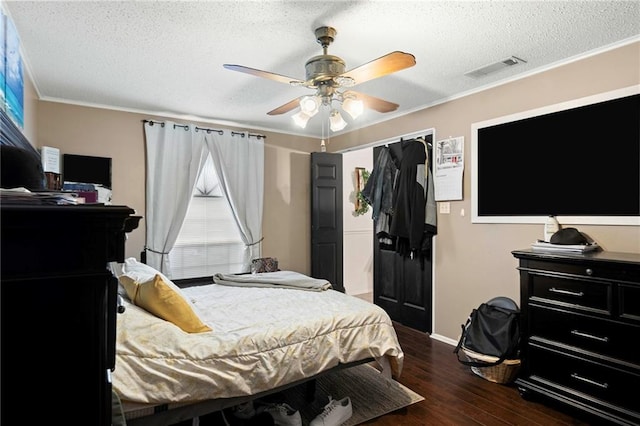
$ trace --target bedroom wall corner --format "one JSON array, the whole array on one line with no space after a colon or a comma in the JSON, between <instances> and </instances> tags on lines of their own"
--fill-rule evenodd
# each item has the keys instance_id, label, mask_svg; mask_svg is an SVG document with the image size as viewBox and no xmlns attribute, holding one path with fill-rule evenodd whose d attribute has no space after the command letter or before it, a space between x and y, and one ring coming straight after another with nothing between
<instances>
[{"instance_id":1,"label":"bedroom wall corner","mask_svg":"<svg viewBox=\"0 0 640 426\"><path fill-rule=\"evenodd\" d=\"M143 217L137 229L128 234L125 246L126 257L139 258L145 242L145 153L142 120L152 118L147 115L47 101L40 101L38 105L39 145L59 148L61 155L68 153L73 154L107 157L112 158L112 205L125 205L133 209Z\"/></svg>"},{"instance_id":2,"label":"bedroom wall corner","mask_svg":"<svg viewBox=\"0 0 640 426\"><path fill-rule=\"evenodd\" d=\"M39 148L43 145L38 144L38 129L37 122L39 97L31 76L27 69L25 69L24 76L24 125L23 134L35 148Z\"/></svg>"},{"instance_id":3,"label":"bedroom wall corner","mask_svg":"<svg viewBox=\"0 0 640 426\"><path fill-rule=\"evenodd\" d=\"M267 138L265 146L265 176L262 256L278 258L280 269L291 270L306 274L311 273L310 252L310 152L303 148L312 148L313 141L307 138L279 134Z\"/></svg>"}]
</instances>

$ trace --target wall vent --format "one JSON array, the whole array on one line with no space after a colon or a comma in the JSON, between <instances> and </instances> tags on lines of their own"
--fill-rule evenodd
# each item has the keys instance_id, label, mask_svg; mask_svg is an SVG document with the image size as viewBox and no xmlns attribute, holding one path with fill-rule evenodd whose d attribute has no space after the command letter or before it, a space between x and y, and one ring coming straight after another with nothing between
<instances>
[{"instance_id":1,"label":"wall vent","mask_svg":"<svg viewBox=\"0 0 640 426\"><path fill-rule=\"evenodd\" d=\"M519 63L524 63L528 62L518 57L512 56L503 60L493 63L465 73L464 75L473 78L480 78L508 67L515 65Z\"/></svg>"}]
</instances>

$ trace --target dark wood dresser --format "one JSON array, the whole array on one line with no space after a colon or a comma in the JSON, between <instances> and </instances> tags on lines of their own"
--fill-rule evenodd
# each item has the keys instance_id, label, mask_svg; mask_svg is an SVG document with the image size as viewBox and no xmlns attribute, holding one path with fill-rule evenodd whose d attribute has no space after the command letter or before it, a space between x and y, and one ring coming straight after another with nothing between
<instances>
[{"instance_id":1,"label":"dark wood dresser","mask_svg":"<svg viewBox=\"0 0 640 426\"><path fill-rule=\"evenodd\" d=\"M611 424L640 425L640 400L637 393L640 388L640 353L637 348L640 337L640 254L609 252L605 251L581 254L535 251L528 249L511 252L519 261L523 342L522 365L516 384L523 397L542 396L584 411Z\"/></svg>"},{"instance_id":2,"label":"dark wood dresser","mask_svg":"<svg viewBox=\"0 0 640 426\"><path fill-rule=\"evenodd\" d=\"M138 226L139 216L134 216L134 210L124 206L84 205L19 205L2 201L0 213L1 232L0 337L1 423L43 425L58 422L101 426L111 424L111 387L110 374L115 365L115 344L117 297L117 281L106 268L109 261L124 261L124 246L126 234Z\"/></svg>"}]
</instances>

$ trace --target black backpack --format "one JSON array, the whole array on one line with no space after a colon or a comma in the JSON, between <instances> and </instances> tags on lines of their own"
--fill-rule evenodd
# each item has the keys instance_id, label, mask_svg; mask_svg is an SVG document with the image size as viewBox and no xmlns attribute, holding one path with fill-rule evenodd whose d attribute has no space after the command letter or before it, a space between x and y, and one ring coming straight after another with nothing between
<instances>
[{"instance_id":1,"label":"black backpack","mask_svg":"<svg viewBox=\"0 0 640 426\"><path fill-rule=\"evenodd\" d=\"M486 367L498 365L507 359L515 359L519 358L520 342L520 312L515 302L507 298L501 297L482 304L471 312L465 324L462 325L462 333L454 352L457 356L460 363L474 367ZM466 349L475 353L498 358L496 362L486 362L475 358L468 360L461 359L459 351Z\"/></svg>"}]
</instances>

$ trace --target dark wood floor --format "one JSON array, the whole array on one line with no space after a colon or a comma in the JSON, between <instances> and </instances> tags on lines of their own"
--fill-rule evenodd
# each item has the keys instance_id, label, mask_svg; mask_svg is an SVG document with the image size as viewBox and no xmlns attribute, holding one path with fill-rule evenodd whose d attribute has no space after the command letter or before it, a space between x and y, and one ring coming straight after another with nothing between
<instances>
[{"instance_id":1,"label":"dark wood floor","mask_svg":"<svg viewBox=\"0 0 640 426\"><path fill-rule=\"evenodd\" d=\"M522 398L514 385L496 384L476 375L466 366L459 363L451 345L429 338L426 334L395 323L397 335L405 355L403 371L398 381L423 396L425 400L365 423L369 425L385 426L440 425L538 425L544 426L565 425L593 425L598 423L564 407L552 407L539 401L529 401Z\"/></svg>"},{"instance_id":2,"label":"dark wood floor","mask_svg":"<svg viewBox=\"0 0 640 426\"><path fill-rule=\"evenodd\" d=\"M405 355L402 374L398 381L423 396L425 400L365 423L366 425L387 426L412 426L521 425L559 426L564 425L601 425L595 419L586 417L563 406L550 406L551 402L532 401L523 399L514 385L496 384L476 375L466 366L459 363L451 345L429 338L427 334L395 323L395 328ZM201 426L216 426L225 424L214 414L200 421ZM190 426L192 422L185 422L178 426Z\"/></svg>"},{"instance_id":3,"label":"dark wood floor","mask_svg":"<svg viewBox=\"0 0 640 426\"><path fill-rule=\"evenodd\" d=\"M516 387L512 384L496 384L476 375L466 366L459 363L451 345L432 339L424 333L394 322L397 335L404 353L403 369L399 382L423 396L424 400L365 423L366 425L387 426L417 426L434 425L441 426L452 425L456 426L475 425L532 425L549 426L572 425L602 425L598 420L560 405L553 405L552 401L528 400L521 397ZM214 417L199 424L206 426L221 424ZM190 421L179 425L191 425Z\"/></svg>"}]
</instances>

